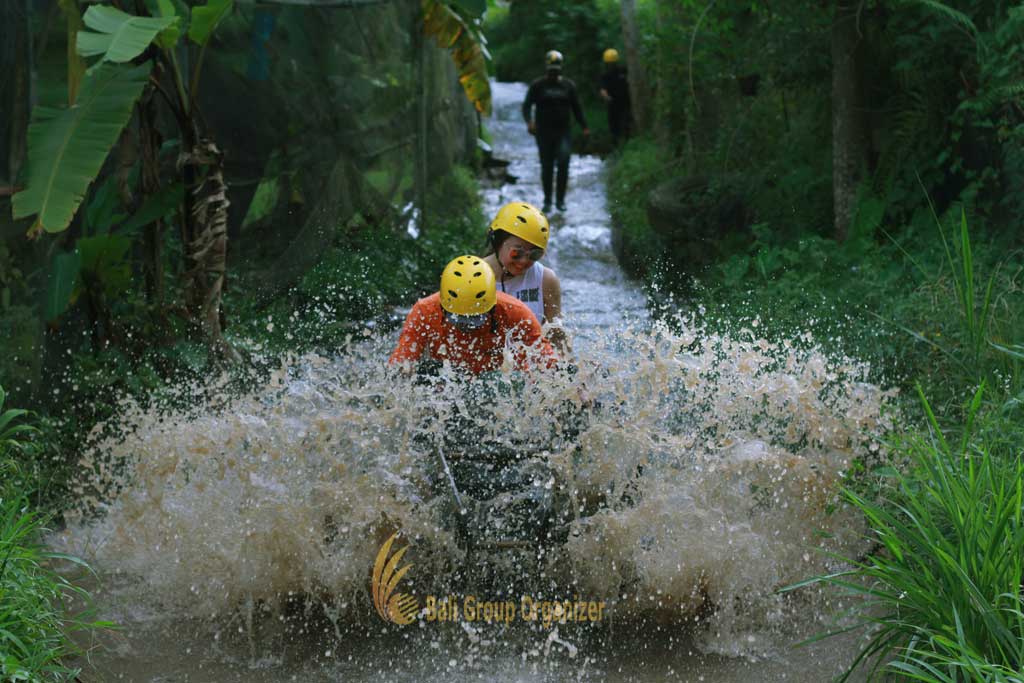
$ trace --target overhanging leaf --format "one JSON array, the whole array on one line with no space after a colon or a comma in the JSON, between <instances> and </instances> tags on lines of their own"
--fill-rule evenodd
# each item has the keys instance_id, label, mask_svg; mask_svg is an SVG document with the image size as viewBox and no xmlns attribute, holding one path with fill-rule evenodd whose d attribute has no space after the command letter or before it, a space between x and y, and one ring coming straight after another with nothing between
<instances>
[{"instance_id":1,"label":"overhanging leaf","mask_svg":"<svg viewBox=\"0 0 1024 683\"><path fill-rule=\"evenodd\" d=\"M85 203L81 213L83 234L106 234L112 225L125 218L122 208L117 176L113 174L96 183L89 197L89 201Z\"/></svg>"},{"instance_id":2,"label":"overhanging leaf","mask_svg":"<svg viewBox=\"0 0 1024 683\"><path fill-rule=\"evenodd\" d=\"M146 50L158 34L178 22L177 16L148 17L133 16L108 5L94 5L87 10L84 16L84 23L95 32L79 31L77 45L79 54L86 57L103 55L101 62L125 63L133 60Z\"/></svg>"},{"instance_id":3,"label":"overhanging leaf","mask_svg":"<svg viewBox=\"0 0 1024 683\"><path fill-rule=\"evenodd\" d=\"M77 105L67 109L56 109L37 106L33 111L33 120L28 131L29 163L26 188L13 196L13 212L15 219L39 214L33 230L37 230L40 226L48 232L60 232L67 228L79 206L89 184L93 181L128 120L134 105L140 96L149 76L150 65L131 68L105 64L85 75Z\"/></svg>"},{"instance_id":4,"label":"overhanging leaf","mask_svg":"<svg viewBox=\"0 0 1024 683\"><path fill-rule=\"evenodd\" d=\"M178 15L175 5L171 0L158 0L157 4L159 13L161 17L175 17L177 20L170 26L159 33L156 40L159 46L163 49L168 51L174 49L181 35L181 19Z\"/></svg>"},{"instance_id":5,"label":"overhanging leaf","mask_svg":"<svg viewBox=\"0 0 1024 683\"><path fill-rule=\"evenodd\" d=\"M486 116L491 114L491 95L486 66L486 52L483 46L482 38L475 35L472 27L449 7L439 0L423 0L422 7L424 18L424 32L429 36L433 36L440 47L448 49L457 68L460 82L467 97L473 104L477 111Z\"/></svg>"},{"instance_id":6,"label":"overhanging leaf","mask_svg":"<svg viewBox=\"0 0 1024 683\"><path fill-rule=\"evenodd\" d=\"M45 304L45 320L51 323L61 316L73 301L72 295L78 282L80 265L80 257L77 250L69 253L59 253L54 257L49 276Z\"/></svg>"},{"instance_id":7,"label":"overhanging leaf","mask_svg":"<svg viewBox=\"0 0 1024 683\"><path fill-rule=\"evenodd\" d=\"M235 0L208 0L207 5L197 6L192 9L191 21L188 31L188 36L192 41L201 46L206 45L220 21L232 11Z\"/></svg>"}]
</instances>

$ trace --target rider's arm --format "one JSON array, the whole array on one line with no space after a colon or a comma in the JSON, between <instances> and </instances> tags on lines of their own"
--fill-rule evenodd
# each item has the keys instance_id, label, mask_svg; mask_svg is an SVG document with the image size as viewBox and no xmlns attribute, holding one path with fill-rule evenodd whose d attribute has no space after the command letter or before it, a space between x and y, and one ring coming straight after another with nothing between
<instances>
[{"instance_id":1,"label":"rider's arm","mask_svg":"<svg viewBox=\"0 0 1024 683\"><path fill-rule=\"evenodd\" d=\"M561 326L561 296L560 281L552 269L545 267L542 282L544 309L544 317L548 324L546 335L560 355L565 356L569 353L568 341L563 328Z\"/></svg>"},{"instance_id":2,"label":"rider's arm","mask_svg":"<svg viewBox=\"0 0 1024 683\"><path fill-rule=\"evenodd\" d=\"M545 267L542 279L542 287L544 307L544 319L551 321L561 317L561 295L560 282L557 276L551 268Z\"/></svg>"},{"instance_id":3,"label":"rider's arm","mask_svg":"<svg viewBox=\"0 0 1024 683\"><path fill-rule=\"evenodd\" d=\"M523 370L530 369L530 357L538 357L542 365L548 368L557 367L558 358L550 342L543 334L540 324L534 315L526 306L522 305L506 310L507 322L511 330L510 339L516 346L513 353L517 368Z\"/></svg>"}]
</instances>

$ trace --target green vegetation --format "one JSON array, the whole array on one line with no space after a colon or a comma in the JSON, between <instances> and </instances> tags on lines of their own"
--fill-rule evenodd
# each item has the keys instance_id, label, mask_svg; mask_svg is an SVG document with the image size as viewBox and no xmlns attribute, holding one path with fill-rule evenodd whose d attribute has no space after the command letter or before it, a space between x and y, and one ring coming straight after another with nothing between
<instances>
[{"instance_id":1,"label":"green vegetation","mask_svg":"<svg viewBox=\"0 0 1024 683\"><path fill-rule=\"evenodd\" d=\"M578 128L574 129L574 148L591 153L608 151L611 147L604 104L599 98L600 78L603 69L602 54L607 47L621 47L621 34L619 26L619 3L608 0L587 0L569 3L553 3L534 0L518 0L506 6L497 5L488 10L485 23L485 30L495 66L495 75L498 80L530 82L544 74L543 57L548 50L560 50L565 57L564 75L576 82L591 136L585 147Z\"/></svg>"},{"instance_id":2,"label":"green vegetation","mask_svg":"<svg viewBox=\"0 0 1024 683\"><path fill-rule=\"evenodd\" d=\"M1024 665L1024 605L1021 593L1022 563L1024 559L1024 524L1022 520L1024 465L1021 455L1024 434L1019 425L989 417L979 422L984 389L979 389L972 401L958 440L948 440L923 395L921 399L928 416L928 431L901 435L891 446L894 457L909 464L904 472L889 468L880 496L870 498L847 489L844 496L869 519L878 548L866 560L848 560L853 570L814 579L786 590L813 583L826 582L866 599L857 606L858 625L876 628L847 675L863 660L874 663L875 668L925 681L1015 681Z\"/></svg>"},{"instance_id":3,"label":"green vegetation","mask_svg":"<svg viewBox=\"0 0 1024 683\"><path fill-rule=\"evenodd\" d=\"M1024 71L1002 52L1016 53L1012 36L1024 37L1024 13L993 3L972 3L969 9L937 3L868 4L858 19L863 41L854 61L870 92L859 96L887 104L862 122L860 179L854 185L840 188L833 167L835 107L831 121L829 95L835 71L826 62L798 58L811 50L827 54L838 38L829 31L831 9L783 3L768 8L754 3L685 3L670 8L639 2L639 24L656 28L656 38L640 47L652 80L659 85L648 135L630 141L613 165L608 188L617 251L626 271L649 282L655 301L671 313L677 304L700 305L717 321L761 320L768 333L783 336L810 329L824 345L871 361L879 379L910 389L919 381L941 415L958 421L966 392L983 380L1002 395L1015 380L1016 362L995 347L1018 343L1024 336L1019 279L1023 265L1020 232L1014 229L1024 217L1008 189L1020 183L1017 139L1024 131L1019 114ZM853 210L841 233L833 216L836 197L852 190Z\"/></svg>"},{"instance_id":4,"label":"green vegetation","mask_svg":"<svg viewBox=\"0 0 1024 683\"><path fill-rule=\"evenodd\" d=\"M48 516L32 509L29 495L40 478L33 461L38 452L30 440L38 431L24 410L8 409L0 414L0 679L7 681L75 681L80 670L66 667L65 662L82 651L71 639L72 632L110 627L109 622L88 622L82 614L72 614L69 599L88 600L88 593L72 584L52 568L53 561L70 562L85 566L80 560L45 550L40 537L45 533ZM5 393L0 387L0 412L4 408Z\"/></svg>"},{"instance_id":5,"label":"green vegetation","mask_svg":"<svg viewBox=\"0 0 1024 683\"><path fill-rule=\"evenodd\" d=\"M876 382L903 389L905 423L893 436L888 461L869 473L858 464L847 483L846 499L864 512L876 550L846 573L807 581L832 583L868 598L855 609L861 624L875 628L858 664L923 681L1019 680L1024 644L1022 605L1021 461L1024 342L1024 243L1018 228L1024 216L1020 198L1020 138L1024 133L1024 70L1017 58L1024 33L1024 12L997 2L867 2L844 14L843 4L719 2L637 3L638 23L651 31L639 50L652 85L650 127L615 156L608 183L615 247L625 269L644 281L657 314L699 310L710 327L734 332L757 320L758 333L781 341L809 331L825 349L870 362Z\"/></svg>"},{"instance_id":6,"label":"green vegetation","mask_svg":"<svg viewBox=\"0 0 1024 683\"><path fill-rule=\"evenodd\" d=\"M0 360L0 379L18 402L43 415L32 442L41 479L33 503L59 510L85 440L128 399L149 406L172 400L165 387L205 379L226 366L239 388L276 360L276 354L301 348L333 352L368 318L391 325L392 309L433 288L442 264L454 253L477 248L482 221L475 178L464 165L475 161L476 116L467 95L486 110L490 95L480 88L480 46L461 30L470 24L475 37L484 2L429 3L429 22L414 5L391 3L325 13L284 5L258 9L224 0L145 3L128 8L56 0L32 10L23 25L4 25L15 37L29 29L35 51L19 56L21 73L37 72L40 87L31 130L24 130L22 155L3 153L0 173L0 331L8 343ZM359 38L326 55L310 47L331 43L357 25ZM456 54L433 45L456 39Z\"/></svg>"},{"instance_id":7,"label":"green vegetation","mask_svg":"<svg viewBox=\"0 0 1024 683\"><path fill-rule=\"evenodd\" d=\"M336 352L365 325L395 325L394 309L435 288L442 265L457 253L479 249L483 225L475 176L477 109L490 108L478 25L485 2L378 3L326 11L281 3L261 7L224 0L149 1L133 4L46 0L25 5L28 15L0 10L0 44L12 47L13 64L0 86L0 312L0 381L31 414L13 411L0 418L0 463L0 680L75 680L62 663L81 653L67 636L77 630L101 627L75 615L88 595L54 572L54 563L74 561L48 552L42 543L48 525L59 526L83 450L120 428L114 418L128 401L148 408L197 404L174 390L185 381L201 387L226 370L229 386L199 390L229 393L244 390L292 351ZM30 83L37 100L7 83Z\"/></svg>"},{"instance_id":8,"label":"green vegetation","mask_svg":"<svg viewBox=\"0 0 1024 683\"><path fill-rule=\"evenodd\" d=\"M304 275L297 286L265 307L259 307L259 301L242 294L250 288L244 285L228 296L228 306L236 310L243 321L235 334L239 346L253 343L273 355L296 351L341 349L347 337L362 332L367 321L387 325L397 323L391 312L396 306L409 304L418 298L436 291L439 274L450 258L458 254L478 252L483 242L485 221L480 209L479 190L474 176L466 168L456 168L433 186L427 200L428 216L436 216L425 233L417 238L408 233L381 239L379 228L357 215L344 234L340 234L326 250L320 262Z\"/></svg>"}]
</instances>

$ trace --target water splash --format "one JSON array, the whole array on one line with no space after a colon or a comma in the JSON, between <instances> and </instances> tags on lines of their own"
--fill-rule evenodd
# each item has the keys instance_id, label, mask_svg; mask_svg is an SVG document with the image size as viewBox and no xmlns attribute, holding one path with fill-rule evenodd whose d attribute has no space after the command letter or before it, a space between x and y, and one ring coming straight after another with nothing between
<instances>
[{"instance_id":1,"label":"water splash","mask_svg":"<svg viewBox=\"0 0 1024 683\"><path fill-rule=\"evenodd\" d=\"M484 405L464 381L418 384L385 371L386 338L369 339L334 360L310 355L284 368L265 386L214 412L203 407L173 414L133 413L120 437L98 443L82 463L92 475L80 483L82 505L59 544L89 559L100 571L140 577L138 597L190 616L230 615L251 600L276 605L297 594L316 596L338 613L339 633L370 615L366 579L383 534L398 526L413 540L421 589L439 591L462 559L426 482L433 448L456 414L469 421L474 440L502 441L545 454L587 514L574 521L568 543L548 555L546 578L537 589L609 601L615 620L705 620L706 648L722 652L755 654L771 640L749 635L773 632L787 606L775 589L833 567L819 550L858 553L862 529L857 517L837 503L837 483L853 461L874 458L889 423L885 411L893 395L864 381L869 369L847 359L827 359L809 340L773 344L747 331L736 338L714 336L680 319L675 333L664 323L603 338L581 357L578 374L503 375L493 380ZM600 405L589 411L577 438L559 434L551 415L581 406L581 391ZM100 502L86 491L108 491L111 499Z\"/></svg>"},{"instance_id":2,"label":"water splash","mask_svg":"<svg viewBox=\"0 0 1024 683\"><path fill-rule=\"evenodd\" d=\"M80 506L53 545L88 558L105 578L104 595L111 616L130 625L114 672L139 678L188 669L197 680L477 680L483 672L509 680L662 680L696 670L706 680L825 680L848 662L836 646L790 661L791 643L817 631L836 605L834 596L806 591L779 597L776 588L833 568L823 549L856 555L861 549L861 519L837 503L837 486L852 461L880 457L880 437L891 428L893 394L869 383L870 369L853 359L826 355L809 335L780 340L765 339L756 321L727 335L703 327L703 310L667 324L647 322L644 294L614 265L599 159L574 157L567 214L554 215L552 245L545 259L561 276L567 327L573 338L579 373L537 378L502 375L485 397L461 382L419 384L387 374L383 365L394 339L369 328L335 357L311 355L286 360L267 381L224 405L203 398L221 391L181 388L188 410L162 411L126 406L117 421L94 431L77 492ZM567 484L580 514L567 541L541 557L542 567L522 579L529 588L547 596L609 600L610 640L589 641L588 631L567 623L556 632L533 623L518 631L504 626L418 627L383 633L369 595L369 575L380 543L400 526L412 544L414 590L442 594L464 562L445 521L445 506L426 484L447 426L458 416L477 440L504 442L545 454ZM496 118L488 125L519 184L484 191L487 213L513 198L540 202L536 151L517 113L524 85L494 83ZM582 396L597 404L577 431L565 416L579 415ZM756 670L715 655L700 651L758 659ZM267 637L294 623L298 640ZM397 652L409 653L404 668L394 663Z\"/></svg>"}]
</instances>

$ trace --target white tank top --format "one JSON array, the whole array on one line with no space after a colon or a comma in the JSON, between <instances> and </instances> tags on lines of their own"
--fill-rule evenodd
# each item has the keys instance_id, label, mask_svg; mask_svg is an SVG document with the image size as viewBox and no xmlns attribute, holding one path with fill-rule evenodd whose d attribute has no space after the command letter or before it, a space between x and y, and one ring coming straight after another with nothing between
<instances>
[{"instance_id":1,"label":"white tank top","mask_svg":"<svg viewBox=\"0 0 1024 683\"><path fill-rule=\"evenodd\" d=\"M542 284L545 267L538 261L522 274L515 277L506 276L503 283L500 278L498 284L502 291L517 298L529 307L541 324L545 323L544 312L543 291Z\"/></svg>"}]
</instances>

